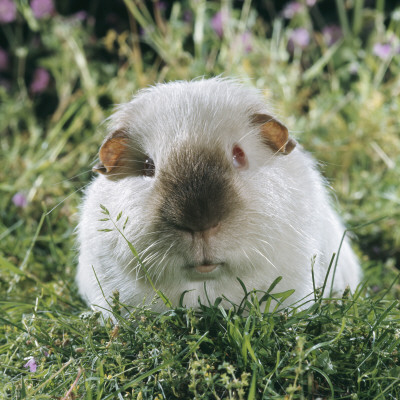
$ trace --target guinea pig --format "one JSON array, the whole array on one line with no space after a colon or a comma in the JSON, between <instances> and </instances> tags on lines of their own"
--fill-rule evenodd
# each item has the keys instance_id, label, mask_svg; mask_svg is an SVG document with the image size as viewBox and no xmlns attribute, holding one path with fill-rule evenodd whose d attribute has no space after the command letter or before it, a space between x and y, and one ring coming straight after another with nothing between
<instances>
[{"instance_id":1,"label":"guinea pig","mask_svg":"<svg viewBox=\"0 0 400 400\"><path fill-rule=\"evenodd\" d=\"M259 91L229 79L213 78L187 82L183 81L161 84L139 91L130 102L120 105L108 121L108 132L99 150L99 161L93 170L98 173L85 192L78 228L79 262L76 279L80 293L92 307L107 311L113 291L117 289L122 303L131 308L145 303L158 312L165 307L162 301L155 301L153 285L165 295L173 305L177 306L184 291L183 304L189 307L197 307L224 296L237 305L245 294L238 277L248 289L267 290L277 277L282 277L275 291L296 290L287 301L295 302L308 297L313 291L312 262L314 262L314 282L317 287L322 287L333 253L340 251L333 284L334 291L343 291L348 284L354 290L362 278L359 263L346 237L340 247L345 229L330 203L325 181L317 170L316 163L289 134L287 128L273 114ZM333 267L326 287L331 288ZM131 243L137 253L136 257L127 242ZM110 215L103 215L106 208Z\"/></svg>"}]
</instances>

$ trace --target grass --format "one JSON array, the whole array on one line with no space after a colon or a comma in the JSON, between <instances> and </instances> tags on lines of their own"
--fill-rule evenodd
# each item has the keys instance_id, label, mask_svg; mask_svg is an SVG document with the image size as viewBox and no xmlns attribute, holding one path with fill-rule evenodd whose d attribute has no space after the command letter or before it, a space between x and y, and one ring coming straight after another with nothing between
<instances>
[{"instance_id":1,"label":"grass","mask_svg":"<svg viewBox=\"0 0 400 400\"><path fill-rule=\"evenodd\" d=\"M112 29L99 38L89 18L83 22L68 15L36 20L26 2L18 2L18 21L0 26L12 64L4 74L11 87L0 86L0 284L0 398L168 399L172 398L287 399L324 398L347 399L400 399L400 285L399 280L400 250L400 166L400 96L399 13L380 0L374 8L365 8L362 1L354 1L353 9L340 0L334 4L323 0L313 7L305 7L289 20L269 13L247 0L234 9L230 2L174 2L166 12L140 2L124 0L130 19L129 31ZM76 260L74 229L82 190L91 178L90 168L102 139L101 121L110 114L113 104L127 101L135 90L158 81L219 75L239 76L265 91L296 138L321 161L323 172L332 185L348 226L358 236L356 242L366 279L355 293L345 292L341 297L325 299L315 290L316 303L302 312L295 306L283 312L266 312L274 288L260 301L251 293L244 293L243 304L228 311L215 304L204 305L197 311L179 307L158 315L141 306L127 319L118 316L121 306L116 292L113 309L119 325L102 324L100 315L89 311L77 294L74 279ZM335 15L346 35L330 46L320 31L328 25L326 7ZM37 65L49 71L52 79L44 91L34 94L29 86ZM294 29L307 28L311 39L307 46L288 51L288 43ZM220 38L209 24L212 16L221 9L229 15ZM390 43L392 50L386 58L376 54L375 45ZM27 199L26 207L18 207L12 199L17 192ZM243 43L244 33L251 32L250 48ZM32 368L24 367L30 359Z\"/></svg>"}]
</instances>

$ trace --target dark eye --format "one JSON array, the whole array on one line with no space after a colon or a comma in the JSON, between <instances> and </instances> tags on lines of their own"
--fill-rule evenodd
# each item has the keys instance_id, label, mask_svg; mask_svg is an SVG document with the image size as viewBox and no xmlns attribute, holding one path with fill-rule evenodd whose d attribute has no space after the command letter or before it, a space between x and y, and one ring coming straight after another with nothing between
<instances>
[{"instance_id":1,"label":"dark eye","mask_svg":"<svg viewBox=\"0 0 400 400\"><path fill-rule=\"evenodd\" d=\"M155 166L154 162L152 158L148 157L145 161L144 163L143 170L143 175L147 177L153 177L155 173Z\"/></svg>"},{"instance_id":2,"label":"dark eye","mask_svg":"<svg viewBox=\"0 0 400 400\"><path fill-rule=\"evenodd\" d=\"M246 155L240 146L236 144L233 148L232 153L232 158L233 166L238 169L242 169L246 168L248 164Z\"/></svg>"}]
</instances>

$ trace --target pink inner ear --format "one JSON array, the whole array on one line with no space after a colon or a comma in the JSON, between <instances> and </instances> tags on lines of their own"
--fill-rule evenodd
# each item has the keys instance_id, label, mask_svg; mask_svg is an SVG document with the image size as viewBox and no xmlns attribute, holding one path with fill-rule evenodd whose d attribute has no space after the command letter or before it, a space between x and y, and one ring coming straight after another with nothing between
<instances>
[{"instance_id":1,"label":"pink inner ear","mask_svg":"<svg viewBox=\"0 0 400 400\"><path fill-rule=\"evenodd\" d=\"M247 167L248 164L246 155L240 146L236 144L233 148L232 152L233 160L233 165L234 167L239 169L239 168L243 169L243 168Z\"/></svg>"}]
</instances>

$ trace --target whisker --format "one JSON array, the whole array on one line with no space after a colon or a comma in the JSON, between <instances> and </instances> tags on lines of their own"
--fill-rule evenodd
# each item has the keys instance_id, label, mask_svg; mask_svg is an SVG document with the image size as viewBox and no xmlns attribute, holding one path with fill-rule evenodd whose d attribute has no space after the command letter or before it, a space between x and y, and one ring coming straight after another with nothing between
<instances>
[{"instance_id":1,"label":"whisker","mask_svg":"<svg viewBox=\"0 0 400 400\"><path fill-rule=\"evenodd\" d=\"M176 239L175 241L171 243L170 247L168 248L164 254L164 255L160 261L158 262L157 267L158 268L169 254L169 253L177 241ZM165 264L160 270L157 277L156 276L155 283L159 282L158 281L158 280L161 276L166 267Z\"/></svg>"},{"instance_id":2,"label":"whisker","mask_svg":"<svg viewBox=\"0 0 400 400\"><path fill-rule=\"evenodd\" d=\"M51 211L52 212L62 204L69 198L78 192L85 188L91 184L91 182L90 182L87 184L82 186L76 190L71 193L58 203L50 210L46 213L46 216L50 215Z\"/></svg>"},{"instance_id":3,"label":"whisker","mask_svg":"<svg viewBox=\"0 0 400 400\"><path fill-rule=\"evenodd\" d=\"M253 270L257 270L256 269L253 263L250 259L250 257L249 257L244 249L242 249L243 252L248 261L253 269Z\"/></svg>"},{"instance_id":4,"label":"whisker","mask_svg":"<svg viewBox=\"0 0 400 400\"><path fill-rule=\"evenodd\" d=\"M271 262L267 256L263 254L257 249L253 247L250 248L257 253L271 264L275 269L276 270L278 271L278 268Z\"/></svg>"},{"instance_id":5,"label":"whisker","mask_svg":"<svg viewBox=\"0 0 400 400\"><path fill-rule=\"evenodd\" d=\"M69 178L64 179L60 181L53 183L51 186L59 185L60 184L71 181L76 178L91 172L92 170L93 169L90 169L86 170Z\"/></svg>"}]
</instances>

